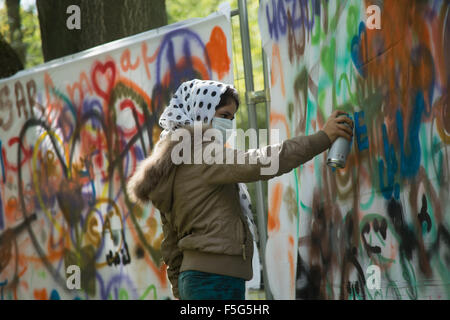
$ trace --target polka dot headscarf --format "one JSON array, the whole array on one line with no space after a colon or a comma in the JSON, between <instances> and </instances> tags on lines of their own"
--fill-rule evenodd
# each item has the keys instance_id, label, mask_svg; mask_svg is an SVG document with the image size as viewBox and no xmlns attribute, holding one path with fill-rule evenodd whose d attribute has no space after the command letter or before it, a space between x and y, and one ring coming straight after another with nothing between
<instances>
[{"instance_id":1,"label":"polka dot headscarf","mask_svg":"<svg viewBox=\"0 0 450 320\"><path fill-rule=\"evenodd\" d=\"M170 105L166 107L159 120L159 124L163 129L161 134L161 138L170 132L184 125L191 125L196 121L200 121L206 124L210 124L216 112L215 108L219 104L222 94L229 88L237 92L235 88L231 85L209 80L201 80L195 79L181 84L170 101Z\"/></svg>"},{"instance_id":2,"label":"polka dot headscarf","mask_svg":"<svg viewBox=\"0 0 450 320\"><path fill-rule=\"evenodd\" d=\"M221 99L221 95L229 88L237 92L232 85L210 80L204 80L194 79L181 84L171 99L169 104L163 112L159 120L159 125L164 129L161 133L161 138L165 137L168 133L177 129L185 125L193 125L195 121L200 121L206 124L210 124L216 112L216 107L219 103ZM258 236L251 209L251 200L245 183L238 183L240 205L246 219L254 240L258 242Z\"/></svg>"}]
</instances>

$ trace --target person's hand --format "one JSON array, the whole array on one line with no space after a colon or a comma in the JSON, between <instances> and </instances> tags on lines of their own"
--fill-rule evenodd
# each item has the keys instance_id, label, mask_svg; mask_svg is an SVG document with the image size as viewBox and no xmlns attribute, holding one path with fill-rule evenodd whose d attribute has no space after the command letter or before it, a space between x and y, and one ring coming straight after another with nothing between
<instances>
[{"instance_id":1,"label":"person's hand","mask_svg":"<svg viewBox=\"0 0 450 320\"><path fill-rule=\"evenodd\" d=\"M342 117L338 117L342 114L346 115L346 112L336 110L331 114L326 123L323 130L328 136L332 143L339 137L343 137L348 140L351 141L353 134L354 123L350 118L346 116ZM350 128L345 125L341 122L346 122L350 127Z\"/></svg>"}]
</instances>

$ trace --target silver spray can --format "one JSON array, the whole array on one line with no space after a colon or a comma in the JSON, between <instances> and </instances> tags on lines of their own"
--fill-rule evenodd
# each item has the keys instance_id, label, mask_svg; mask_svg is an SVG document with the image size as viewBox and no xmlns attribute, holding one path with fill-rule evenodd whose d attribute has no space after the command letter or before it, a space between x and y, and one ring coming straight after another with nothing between
<instances>
[{"instance_id":1,"label":"silver spray can","mask_svg":"<svg viewBox=\"0 0 450 320\"><path fill-rule=\"evenodd\" d=\"M348 141L348 140L342 137L338 137L332 145L328 153L327 161L327 165L334 168L345 168L346 162L349 152L350 153L352 141ZM345 122L341 122L341 124L344 124L350 128L352 128ZM341 115L338 117L344 117L349 115Z\"/></svg>"}]
</instances>

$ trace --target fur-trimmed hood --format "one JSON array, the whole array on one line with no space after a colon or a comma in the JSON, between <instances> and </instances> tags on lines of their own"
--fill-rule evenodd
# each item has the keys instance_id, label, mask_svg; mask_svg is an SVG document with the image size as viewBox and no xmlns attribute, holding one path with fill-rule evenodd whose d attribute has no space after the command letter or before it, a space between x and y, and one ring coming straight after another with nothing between
<instances>
[{"instance_id":1,"label":"fur-trimmed hood","mask_svg":"<svg viewBox=\"0 0 450 320\"><path fill-rule=\"evenodd\" d=\"M151 153L147 158L140 162L136 170L127 183L127 192L130 200L142 206L152 202L160 211L167 212L171 210L173 193L172 193L176 167L171 158L171 153L174 146L180 142L170 140L174 133L172 132L159 140L154 147ZM191 145L194 146L194 126L184 126L180 128L187 129L190 133L192 141ZM211 125L202 124L202 135Z\"/></svg>"}]
</instances>

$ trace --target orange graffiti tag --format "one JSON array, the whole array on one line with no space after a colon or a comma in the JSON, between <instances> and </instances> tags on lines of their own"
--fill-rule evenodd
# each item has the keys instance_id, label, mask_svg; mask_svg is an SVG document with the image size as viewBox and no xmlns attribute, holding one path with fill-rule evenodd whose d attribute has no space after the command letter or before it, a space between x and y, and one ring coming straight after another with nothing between
<instances>
[{"instance_id":1,"label":"orange graffiti tag","mask_svg":"<svg viewBox=\"0 0 450 320\"><path fill-rule=\"evenodd\" d=\"M271 203L270 208L268 212L268 231L270 232L274 232L278 231L280 227L280 223L279 216L281 204L282 190L282 184L278 181L273 188L271 199Z\"/></svg>"},{"instance_id":2,"label":"orange graffiti tag","mask_svg":"<svg viewBox=\"0 0 450 320\"><path fill-rule=\"evenodd\" d=\"M44 289L38 290L34 290L34 298L37 300L48 300L47 297L47 295L48 297L47 292L45 288Z\"/></svg>"},{"instance_id":3,"label":"orange graffiti tag","mask_svg":"<svg viewBox=\"0 0 450 320\"><path fill-rule=\"evenodd\" d=\"M16 198L15 197L11 197L7 202L5 207L5 211L6 221L9 223L15 223L16 221L16 215L18 208L18 202Z\"/></svg>"},{"instance_id":4,"label":"orange graffiti tag","mask_svg":"<svg viewBox=\"0 0 450 320\"><path fill-rule=\"evenodd\" d=\"M288 257L290 273L290 282L291 284L295 283L295 266L293 253L294 251L294 239L292 235L290 235L289 238L289 244Z\"/></svg>"},{"instance_id":5,"label":"orange graffiti tag","mask_svg":"<svg viewBox=\"0 0 450 320\"><path fill-rule=\"evenodd\" d=\"M120 61L122 71L127 72L129 69L134 70L139 66L140 62L140 58L138 57L137 57L135 62L136 63L132 64L131 59L131 54L129 48L125 49L121 56Z\"/></svg>"},{"instance_id":6,"label":"orange graffiti tag","mask_svg":"<svg viewBox=\"0 0 450 320\"><path fill-rule=\"evenodd\" d=\"M287 123L285 115L281 113L279 113L272 111L270 114L270 127L273 128L275 123L280 122L284 125L286 131L287 137L288 138L290 138L290 131L288 123Z\"/></svg>"},{"instance_id":7,"label":"orange graffiti tag","mask_svg":"<svg viewBox=\"0 0 450 320\"><path fill-rule=\"evenodd\" d=\"M47 102L47 111L49 115L54 114L56 110L61 110L62 108L62 103L60 99L55 95L55 87L51 77L46 71L44 74L44 81L45 91ZM53 122L53 117L51 116L50 115L48 119L49 123ZM54 100L50 97L53 96Z\"/></svg>"},{"instance_id":8,"label":"orange graffiti tag","mask_svg":"<svg viewBox=\"0 0 450 320\"><path fill-rule=\"evenodd\" d=\"M221 79L229 72L230 66L230 59L227 52L227 40L225 35L223 31L220 27L216 26L212 30L209 42L206 45L206 51L207 55L210 59L211 67L218 75L219 79Z\"/></svg>"},{"instance_id":9,"label":"orange graffiti tag","mask_svg":"<svg viewBox=\"0 0 450 320\"><path fill-rule=\"evenodd\" d=\"M148 80L152 79L151 78L151 75L149 65L150 64L154 62L159 52L160 47L157 48L152 56L148 57L147 55L148 47L147 49L147 44L144 42L143 41L141 48L143 60L143 64L144 64Z\"/></svg>"},{"instance_id":10,"label":"orange graffiti tag","mask_svg":"<svg viewBox=\"0 0 450 320\"><path fill-rule=\"evenodd\" d=\"M281 78L280 79L281 85L282 96L285 97L285 89L284 76L282 62L281 62L279 46L277 44L273 44L272 49L272 60L273 62L271 68L271 86L273 87L277 81L277 77Z\"/></svg>"}]
</instances>

